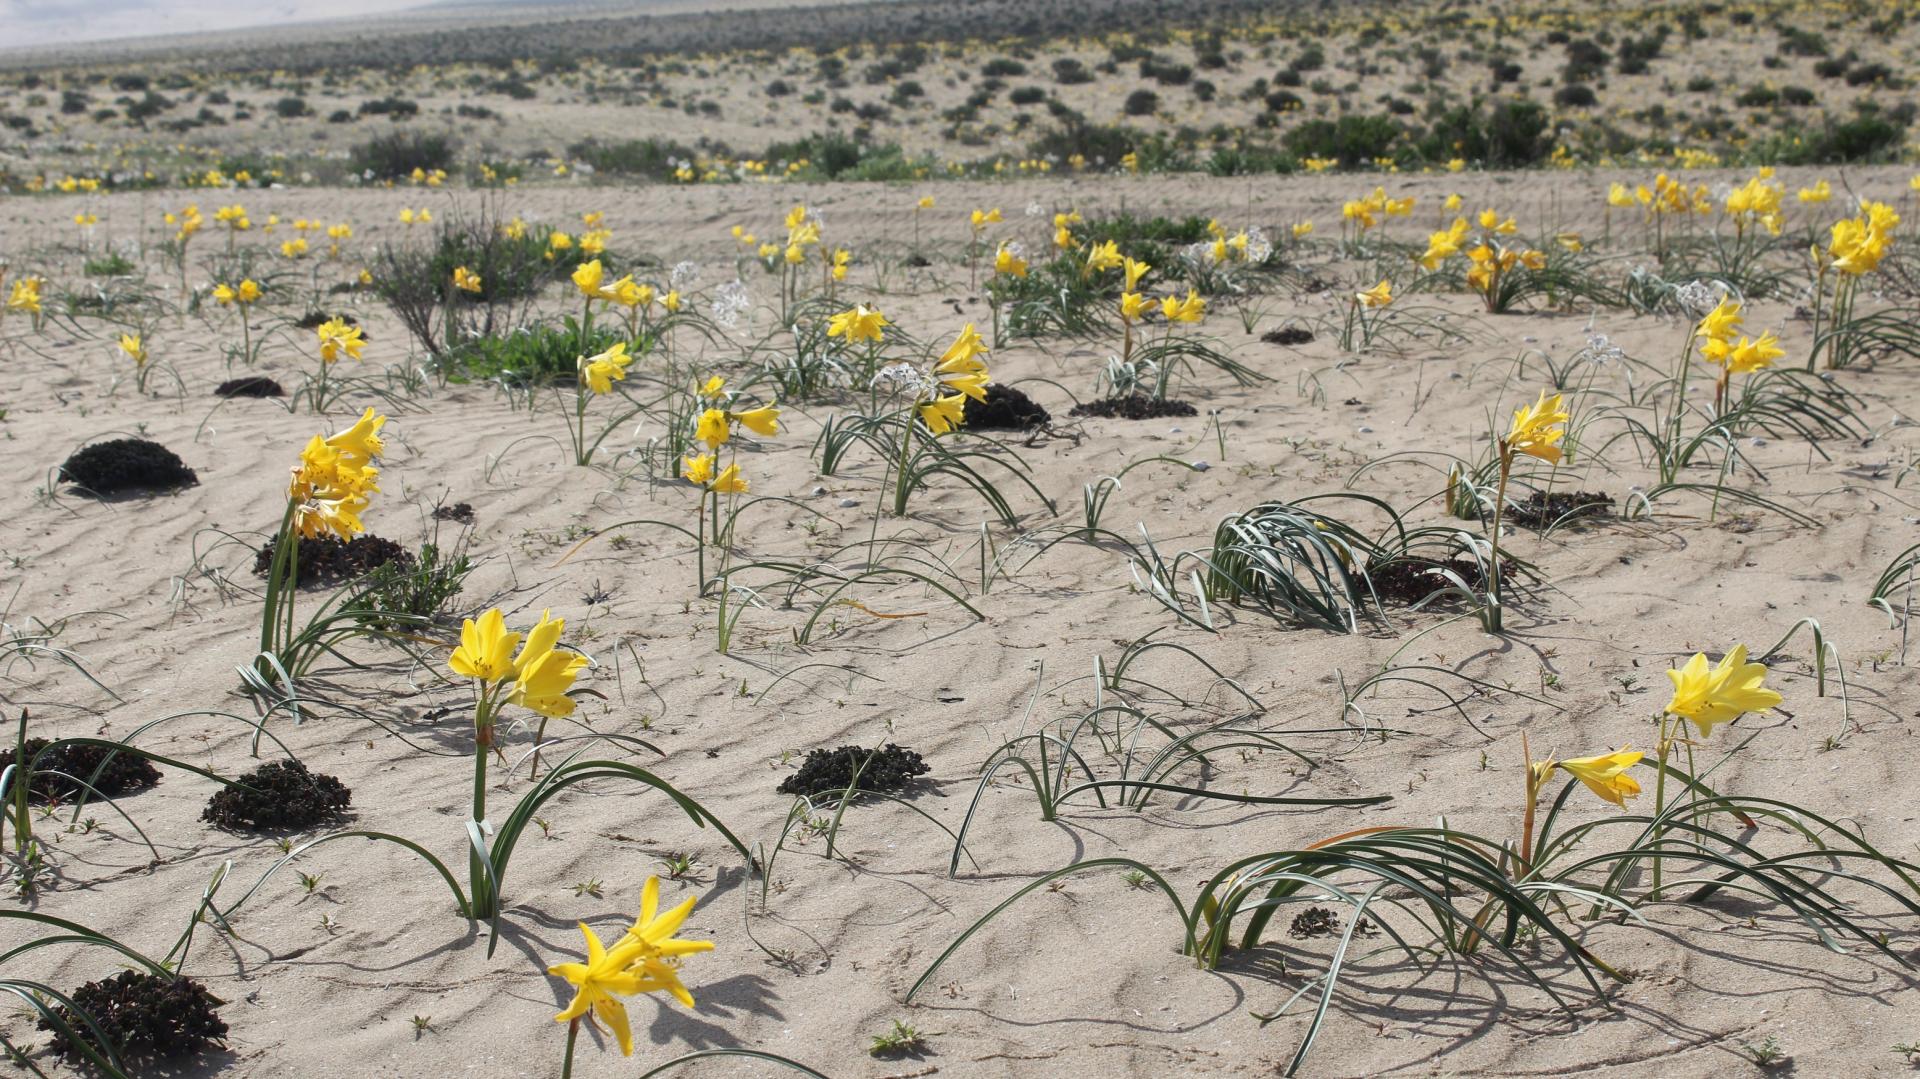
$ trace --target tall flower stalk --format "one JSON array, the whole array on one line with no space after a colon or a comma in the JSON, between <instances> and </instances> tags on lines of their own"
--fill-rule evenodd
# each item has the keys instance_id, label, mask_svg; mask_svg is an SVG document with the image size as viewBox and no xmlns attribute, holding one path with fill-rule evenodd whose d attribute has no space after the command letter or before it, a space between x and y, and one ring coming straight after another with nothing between
<instances>
[{"instance_id":1,"label":"tall flower stalk","mask_svg":"<svg viewBox=\"0 0 1920 1079\"><path fill-rule=\"evenodd\" d=\"M1503 628L1503 578L1500 554L1500 543L1507 489L1515 460L1523 455L1557 464L1563 456L1559 444L1565 434L1563 425L1571 416L1564 409L1562 394L1555 394L1550 398L1542 390L1536 403L1516 410L1508 432L1498 440L1499 474L1490 533L1490 559L1487 572L1488 602L1484 623L1489 632L1501 632Z\"/></svg>"},{"instance_id":2,"label":"tall flower stalk","mask_svg":"<svg viewBox=\"0 0 1920 1079\"><path fill-rule=\"evenodd\" d=\"M486 792L489 757L498 752L495 734L499 716L507 705L521 706L549 719L572 715L575 705L568 693L579 671L587 665L586 657L556 648L565 623L544 610L540 621L528 631L517 655L513 651L524 635L507 630L503 613L497 607L463 623L460 644L448 661L451 671L470 680L474 691L474 760L469 853L469 891L471 916L480 919L492 919L500 909L493 867L483 850L482 837L492 831L486 816Z\"/></svg>"}]
</instances>

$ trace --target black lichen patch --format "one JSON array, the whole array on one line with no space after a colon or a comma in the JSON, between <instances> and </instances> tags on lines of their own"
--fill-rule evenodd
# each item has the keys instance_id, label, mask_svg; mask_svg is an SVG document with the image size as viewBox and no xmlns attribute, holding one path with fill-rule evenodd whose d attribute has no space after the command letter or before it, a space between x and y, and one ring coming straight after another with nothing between
<instances>
[{"instance_id":1,"label":"black lichen patch","mask_svg":"<svg viewBox=\"0 0 1920 1079\"><path fill-rule=\"evenodd\" d=\"M161 773L145 758L126 752L117 752L101 746L83 743L65 743L42 755L50 743L47 739L35 738L25 741L25 757L30 760L37 759L28 789L31 800L43 804L72 800L86 790L80 784L87 783L98 796L112 797L152 787L160 781ZM13 765L16 757L15 749L10 746L0 756L0 772ZM94 774L104 760L107 764L96 778Z\"/></svg>"},{"instance_id":2,"label":"black lichen patch","mask_svg":"<svg viewBox=\"0 0 1920 1079\"><path fill-rule=\"evenodd\" d=\"M1614 498L1601 492L1548 492L1534 491L1528 498L1509 507L1507 517L1517 525L1539 528L1561 523L1596 520L1613 516Z\"/></svg>"},{"instance_id":3,"label":"black lichen patch","mask_svg":"<svg viewBox=\"0 0 1920 1079\"><path fill-rule=\"evenodd\" d=\"M1070 415L1077 417L1112 418L1138 420L1168 417L1186 417L1198 415L1194 406L1184 401L1154 398L1139 393L1128 396L1107 398L1079 404L1070 410Z\"/></svg>"},{"instance_id":4,"label":"black lichen patch","mask_svg":"<svg viewBox=\"0 0 1920 1079\"><path fill-rule=\"evenodd\" d=\"M1337 915L1329 909L1321 906L1311 906L1294 917L1289 927L1289 936L1300 939L1329 936L1339 932L1341 923Z\"/></svg>"},{"instance_id":5,"label":"black lichen patch","mask_svg":"<svg viewBox=\"0 0 1920 1079\"><path fill-rule=\"evenodd\" d=\"M1368 566L1366 571L1375 593L1382 601L1409 604L1416 603L1453 584L1442 572L1450 573L1473 590L1483 590L1486 584L1480 564L1471 558L1462 557L1443 561L1434 559L1406 558ZM1503 571L1510 575L1513 571L1512 563L1503 561Z\"/></svg>"},{"instance_id":6,"label":"black lichen patch","mask_svg":"<svg viewBox=\"0 0 1920 1079\"><path fill-rule=\"evenodd\" d=\"M222 382L214 391L215 396L223 398L265 398L286 396L283 387L274 379L264 376L244 376Z\"/></svg>"},{"instance_id":7,"label":"black lichen patch","mask_svg":"<svg viewBox=\"0 0 1920 1079\"><path fill-rule=\"evenodd\" d=\"M1268 331L1260 339L1266 343L1285 346L1296 346L1311 343L1315 339L1311 331L1299 326L1287 326Z\"/></svg>"},{"instance_id":8,"label":"black lichen patch","mask_svg":"<svg viewBox=\"0 0 1920 1079\"><path fill-rule=\"evenodd\" d=\"M75 1007L60 1006L55 1010L67 1029L43 1016L38 1027L56 1032L49 1044L54 1051L77 1063L85 1059L76 1038L97 1049L102 1048L81 1013L90 1018L113 1049L128 1061L179 1060L211 1047L224 1048L228 1027L216 1011L223 1003L193 978L156 975L142 971L125 971L110 978L85 984L71 994Z\"/></svg>"},{"instance_id":9,"label":"black lichen patch","mask_svg":"<svg viewBox=\"0 0 1920 1079\"><path fill-rule=\"evenodd\" d=\"M438 505L432 512L432 517L437 520L469 525L474 524L476 517L474 509L469 503L462 502L449 505Z\"/></svg>"},{"instance_id":10,"label":"black lichen patch","mask_svg":"<svg viewBox=\"0 0 1920 1079\"><path fill-rule=\"evenodd\" d=\"M970 430L993 430L1026 431L1046 425L1051 418L1049 413L1020 390L995 382L986 388L986 401L977 401L970 397L964 400L962 426Z\"/></svg>"},{"instance_id":11,"label":"black lichen patch","mask_svg":"<svg viewBox=\"0 0 1920 1079\"><path fill-rule=\"evenodd\" d=\"M337 318L350 327L360 325L355 317L349 314L334 315L321 311L312 311L303 316L295 324L298 328L307 329L315 329L324 324ZM365 334L364 329L362 335L363 340L371 341L371 337Z\"/></svg>"},{"instance_id":12,"label":"black lichen patch","mask_svg":"<svg viewBox=\"0 0 1920 1079\"><path fill-rule=\"evenodd\" d=\"M396 562L403 568L411 566L415 559L399 543L366 533L344 542L330 535L300 540L297 552L297 582L299 586L328 585L361 578L376 568ZM270 575L278 539L257 551L253 571L264 579Z\"/></svg>"},{"instance_id":13,"label":"black lichen patch","mask_svg":"<svg viewBox=\"0 0 1920 1079\"><path fill-rule=\"evenodd\" d=\"M351 804L351 792L338 778L310 772L301 761L270 761L239 778L240 787L223 787L213 794L201 818L221 828L246 832L305 830L339 818Z\"/></svg>"},{"instance_id":14,"label":"black lichen patch","mask_svg":"<svg viewBox=\"0 0 1920 1079\"><path fill-rule=\"evenodd\" d=\"M157 443L142 439L116 439L87 445L68 458L59 468L59 479L98 494L132 491L159 491L197 484L197 475L176 454Z\"/></svg>"},{"instance_id":15,"label":"black lichen patch","mask_svg":"<svg viewBox=\"0 0 1920 1079\"><path fill-rule=\"evenodd\" d=\"M851 783L860 791L893 792L904 789L912 779L931 770L917 752L890 743L878 750L850 745L831 750L817 749L809 752L799 769L777 787L778 793L816 797L845 791Z\"/></svg>"}]
</instances>

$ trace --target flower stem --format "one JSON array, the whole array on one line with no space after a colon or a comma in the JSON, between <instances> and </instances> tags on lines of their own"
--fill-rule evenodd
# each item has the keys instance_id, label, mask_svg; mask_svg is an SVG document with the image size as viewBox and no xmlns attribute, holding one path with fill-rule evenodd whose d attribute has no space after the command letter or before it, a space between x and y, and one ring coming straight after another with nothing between
<instances>
[{"instance_id":1,"label":"flower stem","mask_svg":"<svg viewBox=\"0 0 1920 1079\"><path fill-rule=\"evenodd\" d=\"M569 1023L567 1042L561 1075L561 1079L571 1079L574 1055L580 1024L580 1020L576 1018Z\"/></svg>"},{"instance_id":2,"label":"flower stem","mask_svg":"<svg viewBox=\"0 0 1920 1079\"><path fill-rule=\"evenodd\" d=\"M1505 498L1512 464L1512 455L1503 448L1501 453L1499 481L1497 487L1495 512L1490 533L1491 556L1488 569L1488 591L1489 613L1486 623L1490 632L1500 633L1503 627L1502 580L1500 553L1500 540L1504 511Z\"/></svg>"}]
</instances>

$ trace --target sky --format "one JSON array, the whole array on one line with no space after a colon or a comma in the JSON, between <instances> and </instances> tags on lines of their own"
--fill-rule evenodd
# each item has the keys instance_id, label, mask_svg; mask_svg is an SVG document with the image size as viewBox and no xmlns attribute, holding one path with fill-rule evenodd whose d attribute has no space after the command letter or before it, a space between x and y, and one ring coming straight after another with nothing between
<instances>
[{"instance_id":1,"label":"sky","mask_svg":"<svg viewBox=\"0 0 1920 1079\"><path fill-rule=\"evenodd\" d=\"M59 44L174 33L190 33L271 25L277 23L396 12L420 6L425 0L0 0L0 48Z\"/></svg>"}]
</instances>

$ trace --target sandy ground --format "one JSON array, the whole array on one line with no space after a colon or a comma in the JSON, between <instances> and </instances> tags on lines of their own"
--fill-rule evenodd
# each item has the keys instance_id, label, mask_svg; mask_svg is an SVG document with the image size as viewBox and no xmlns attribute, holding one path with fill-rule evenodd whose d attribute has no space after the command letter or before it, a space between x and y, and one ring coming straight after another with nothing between
<instances>
[{"instance_id":1,"label":"sandy ground","mask_svg":"<svg viewBox=\"0 0 1920 1079\"><path fill-rule=\"evenodd\" d=\"M311 895L290 870L269 880L221 934L203 926L186 969L225 1000L232 1047L194 1076L556 1076L565 986L542 969L577 952L576 920L617 934L664 858L689 853L697 868L665 893L701 899L685 933L719 945L686 965L697 1009L635 1001L636 1057L584 1043L578 1075L631 1075L691 1049L740 1045L789 1055L834 1076L1269 1075L1284 1067L1307 1023L1300 1009L1261 1026L1332 946L1285 936L1210 973L1182 956L1171 906L1100 868L1029 896L961 950L910 1007L903 992L961 931L1024 883L1079 860L1124 855L1156 866L1186 894L1233 859L1375 825L1449 823L1492 837L1518 830L1523 736L1563 756L1647 742L1669 665L1743 641L1762 650L1805 616L1818 619L1844 658L1850 726L1836 682L1817 697L1804 634L1774 662L1783 708L1736 724L1752 740L1714 773L1722 789L1771 794L1850 823L1891 855L1913 857L1914 687L1901 630L1864 602L1879 569L1916 539L1909 414L1920 370L1901 362L1837 376L1864 399L1868 441L1752 445L1766 494L1816 518L1819 529L1676 497L1649 519L1512 535L1543 579L1517 599L1504 639L1443 612L1404 613L1352 637L1274 624L1254 611L1215 608L1217 635L1182 624L1136 588L1123 551L1077 543L1018 558L980 594L978 499L942 483L877 534L950 563L982 621L922 587L864 587L805 648L793 640L810 609L751 609L728 656L716 653L713 605L692 598L693 552L666 532L633 528L625 551L601 542L555 567L579 533L641 516L692 521L693 491L620 470L572 467L551 405L528 415L483 386L430 389L393 418L372 531L412 545L438 500L470 502L479 517L463 610L501 605L518 625L550 607L596 664L579 720L596 731L648 737L665 753L650 764L752 843L774 844L791 800L773 791L806 748L897 740L933 765L914 806L957 828L983 760L1007 737L1091 708L1094 669L1146 634L1188 647L1261 701L1253 722L1314 761L1268 752L1216 759L1207 784L1223 791L1393 798L1368 809L1273 808L1163 797L1141 813L1078 802L1042 823L1030 789L1004 784L987 793L967 844L978 863L949 878L947 836L898 804L850 810L835 861L811 838L780 855L766 908L736 853L655 797L610 785L561 797L514 861L497 954L456 915L439 880L393 848L341 843L301 857ZM253 652L258 606L189 572L216 532L273 528L286 468L310 434L346 425L263 401L213 402L230 316L167 318L148 337L186 389L137 397L102 323L0 324L0 435L13 481L0 496L8 623L70 618L61 638L122 701L47 661L0 671L0 699L42 733L113 735L191 709L252 715L233 673ZM1481 317L1466 296L1430 297L1472 343L1343 355L1329 333L1344 293L1366 270L1322 246L1306 262L1332 290L1273 294L1249 335L1224 307L1204 327L1270 381L1242 389L1211 373L1179 388L1203 413L1181 421L1067 421L1068 391L1085 398L1112 342L1025 342L997 351L993 369L1056 413L1061 433L1018 450L1060 515L1018 497L1025 530L1077 521L1081 485L1158 454L1209 464L1204 472L1149 465L1128 473L1105 524L1171 552L1207 546L1218 519L1262 500L1357 488L1437 522L1439 476L1407 464L1353 472L1398 450L1478 454L1488 427L1544 384L1538 354L1564 361L1600 332L1636 359L1670 367L1689 327L1615 310ZM1305 1073L1730 1076L1756 1070L1743 1046L1775 1038L1795 1075L1905 1074L1892 1045L1920 1040L1912 974L1856 946L1834 955L1775 905L1731 901L1646 906L1647 927L1574 922L1588 947L1636 977L1595 1001L1553 949L1538 949L1540 968L1580 1006L1568 1015L1501 961L1436 962L1423 972L1387 953L1354 965ZM353 787L355 826L404 834L458 864L470 777L466 688L372 648L367 669L324 669L317 694L378 716L379 725L329 705L271 729L308 763ZM1231 225L1315 220L1327 241L1357 180L1102 179L938 187L925 241L945 253L916 275L863 260L848 288L927 342L989 317L953 260L970 206L1004 206L1002 235L1041 238L1035 207L1215 214ZM213 784L178 772L121 805L159 845L159 862L111 812L92 833L56 835L57 884L23 906L110 931L149 954L165 953L222 865L235 898L279 857L272 841L209 830L198 817ZM864 253L905 250L919 190L873 187L551 188L515 191L508 210L555 223L602 210L619 250L701 262L700 289L729 280L730 224L770 231L791 202L818 206L833 239ZM808 448L839 404L789 405L790 430L745 457L756 492L798 498L747 511L739 556L858 561L872 529L877 460L822 478ZM1606 174L1407 178L1420 206L1390 234L1423 237L1446 191L1596 237ZM45 474L82 440L138 431L179 451L201 482L179 493L106 502L44 491ZM1182 729L1249 710L1196 663L1165 649L1138 662L1137 703ZM394 213L422 193L292 190L246 194L252 214L354 221L358 249L403 237ZM80 283L68 199L7 201L0 250L66 285ZM195 716L153 728L138 744L229 774L252 767L245 721ZM1421 688L1387 685L1343 715L1341 692L1389 661L1453 669L1512 690L1468 694L1459 712ZM156 239L160 212L201 196L175 192L100 199L100 244ZM1623 444L1571 464L1558 483L1623 496L1649 475ZM368 371L415 362L392 315L362 300ZM68 987L115 969L101 953L41 951L18 967ZM312 365L309 333L274 335L260 369L290 383ZM929 1035L922 1059L873 1060L865 1046L898 1017ZM1811 336L1788 302L1754 304L1748 325L1778 327L1794 363ZM1860 892L1861 912L1912 957L1915 924ZM1906 173L1864 169L1849 176L1860 193L1893 198ZM1291 321L1319 335L1300 348L1263 344L1257 335ZM742 340L772 331L767 278L747 277L760 306ZM765 1066L719 1059L685 1074L771 1075ZM707 346L701 365L728 371L743 343ZM525 767L492 788L501 807L527 788ZM0 1024L14 1040L40 1041L17 1007ZM609 457L654 433L645 421L611 441ZM1643 241L1614 238L1623 266L1645 259ZM245 584L244 553L214 557ZM164 293L170 279L150 253L143 267ZM440 213L477 196L436 192Z\"/></svg>"}]
</instances>

